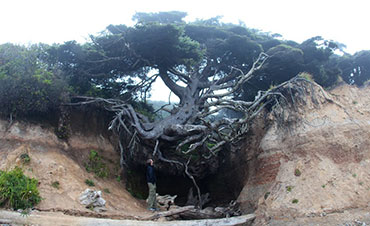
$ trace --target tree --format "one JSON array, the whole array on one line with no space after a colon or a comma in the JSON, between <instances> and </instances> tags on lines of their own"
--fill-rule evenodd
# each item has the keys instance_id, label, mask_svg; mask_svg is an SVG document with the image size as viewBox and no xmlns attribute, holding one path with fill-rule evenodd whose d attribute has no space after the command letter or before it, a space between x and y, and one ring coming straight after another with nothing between
<instances>
[{"instance_id":1,"label":"tree","mask_svg":"<svg viewBox=\"0 0 370 226\"><path fill-rule=\"evenodd\" d=\"M4 44L0 46L0 113L6 116L19 116L23 117L28 116L36 116L45 115L59 108L59 105L66 100L66 93L68 89L67 85L60 79L54 75L54 74L46 69L46 65L40 60L39 56L43 47L42 45L34 45L27 48L11 44Z\"/></svg>"},{"instance_id":2,"label":"tree","mask_svg":"<svg viewBox=\"0 0 370 226\"><path fill-rule=\"evenodd\" d=\"M370 51L361 51L356 53L352 56L350 55L346 55L339 59L338 60L338 65L342 72L342 77L347 83L352 84L358 85L360 86L370 79Z\"/></svg>"},{"instance_id":3,"label":"tree","mask_svg":"<svg viewBox=\"0 0 370 226\"><path fill-rule=\"evenodd\" d=\"M187 174L198 189L198 196L201 201L200 192L195 180L215 172L221 161L221 150L229 150L242 139L247 132L252 121L265 106L272 108L273 104L285 101L284 94L291 94L301 89L296 81L306 79L294 77L303 70L313 73L315 78L325 83L332 81L329 76L336 76L336 64L330 65L330 58L337 47L335 43L318 37L310 39L300 45L294 42L275 39L276 36L249 29L244 26L221 23L217 17L209 20L200 20L190 23L182 22L184 14L176 12L174 18L172 14L151 14L137 13L134 18L138 23L132 27L121 25L111 25L99 36L91 36L91 42L80 46L72 42L65 52L63 45L56 48L56 52L61 51L70 55L64 63L63 58L54 62L66 73L81 79L88 89L115 90L106 95L110 98L76 96L72 105L83 104L100 103L116 114L109 127L118 134L122 164L141 164L150 156L160 159L159 169L169 174ZM170 115L156 122L148 118L148 113L131 100L145 101L151 86L157 79L162 79L171 92L181 100L172 108L161 107ZM238 117L232 118L216 117L218 113L227 109L239 112ZM85 91L79 94L89 93Z\"/></svg>"}]
</instances>

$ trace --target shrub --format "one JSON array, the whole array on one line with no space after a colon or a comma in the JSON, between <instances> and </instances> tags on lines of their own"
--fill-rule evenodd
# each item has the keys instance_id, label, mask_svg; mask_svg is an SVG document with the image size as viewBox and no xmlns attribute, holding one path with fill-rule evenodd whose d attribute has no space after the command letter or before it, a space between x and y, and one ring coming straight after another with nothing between
<instances>
[{"instance_id":1,"label":"shrub","mask_svg":"<svg viewBox=\"0 0 370 226\"><path fill-rule=\"evenodd\" d=\"M29 163L31 159L30 158L28 154L26 153L25 153L21 155L20 158L24 164L25 164Z\"/></svg>"},{"instance_id":2,"label":"shrub","mask_svg":"<svg viewBox=\"0 0 370 226\"><path fill-rule=\"evenodd\" d=\"M92 180L86 179L85 181L85 185L86 184L89 186L95 186L94 182Z\"/></svg>"},{"instance_id":3,"label":"shrub","mask_svg":"<svg viewBox=\"0 0 370 226\"><path fill-rule=\"evenodd\" d=\"M0 171L0 206L9 207L15 209L25 209L30 208L39 203L41 200L37 186L38 182L36 179L25 176L20 168L16 168L8 172Z\"/></svg>"},{"instance_id":4,"label":"shrub","mask_svg":"<svg viewBox=\"0 0 370 226\"><path fill-rule=\"evenodd\" d=\"M297 204L299 200L297 199L293 199L292 202L293 204Z\"/></svg>"},{"instance_id":5,"label":"shrub","mask_svg":"<svg viewBox=\"0 0 370 226\"><path fill-rule=\"evenodd\" d=\"M108 177L109 171L107 165L103 162L102 158L98 153L97 151L93 150L91 150L89 156L89 160L85 165L86 170L89 172L94 172L98 177L103 178L104 178Z\"/></svg>"}]
</instances>

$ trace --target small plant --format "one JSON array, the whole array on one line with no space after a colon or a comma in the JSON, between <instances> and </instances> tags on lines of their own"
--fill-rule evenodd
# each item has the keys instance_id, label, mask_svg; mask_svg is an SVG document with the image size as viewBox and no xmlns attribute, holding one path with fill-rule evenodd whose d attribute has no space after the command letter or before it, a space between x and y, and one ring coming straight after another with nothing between
<instances>
[{"instance_id":1,"label":"small plant","mask_svg":"<svg viewBox=\"0 0 370 226\"><path fill-rule=\"evenodd\" d=\"M275 85L271 83L269 87L268 91L271 91L276 88L276 85Z\"/></svg>"},{"instance_id":2,"label":"small plant","mask_svg":"<svg viewBox=\"0 0 370 226\"><path fill-rule=\"evenodd\" d=\"M20 158L24 164L28 164L31 160L30 156L26 153L23 154L22 155L21 153Z\"/></svg>"},{"instance_id":3,"label":"small plant","mask_svg":"<svg viewBox=\"0 0 370 226\"><path fill-rule=\"evenodd\" d=\"M296 204L300 201L297 199L293 199L292 202L294 204Z\"/></svg>"},{"instance_id":4,"label":"small plant","mask_svg":"<svg viewBox=\"0 0 370 226\"><path fill-rule=\"evenodd\" d=\"M264 196L265 201L266 200L270 194L270 192L266 192Z\"/></svg>"},{"instance_id":5,"label":"small plant","mask_svg":"<svg viewBox=\"0 0 370 226\"><path fill-rule=\"evenodd\" d=\"M293 188L293 186L286 186L286 188L287 192L291 192Z\"/></svg>"},{"instance_id":6,"label":"small plant","mask_svg":"<svg viewBox=\"0 0 370 226\"><path fill-rule=\"evenodd\" d=\"M351 102L354 104L358 104L358 102L356 101Z\"/></svg>"},{"instance_id":7,"label":"small plant","mask_svg":"<svg viewBox=\"0 0 370 226\"><path fill-rule=\"evenodd\" d=\"M57 189L61 188L60 187L60 183L58 181L54 181L51 185L53 187Z\"/></svg>"},{"instance_id":8,"label":"small plant","mask_svg":"<svg viewBox=\"0 0 370 226\"><path fill-rule=\"evenodd\" d=\"M109 189L107 188L103 189L104 192L108 194L110 194L111 193Z\"/></svg>"},{"instance_id":9,"label":"small plant","mask_svg":"<svg viewBox=\"0 0 370 226\"><path fill-rule=\"evenodd\" d=\"M360 184L362 187L363 183L364 182L359 182L359 186Z\"/></svg>"},{"instance_id":10,"label":"small plant","mask_svg":"<svg viewBox=\"0 0 370 226\"><path fill-rule=\"evenodd\" d=\"M301 175L301 171L299 169L295 169L294 174L295 176L299 177Z\"/></svg>"},{"instance_id":11,"label":"small plant","mask_svg":"<svg viewBox=\"0 0 370 226\"><path fill-rule=\"evenodd\" d=\"M86 185L91 186L95 186L94 182L92 180L86 179L85 182Z\"/></svg>"},{"instance_id":12,"label":"small plant","mask_svg":"<svg viewBox=\"0 0 370 226\"><path fill-rule=\"evenodd\" d=\"M31 208L35 205L39 203L41 200L37 186L38 182L36 179L25 176L22 170L18 167L8 172L0 171L0 206L9 207L16 209L26 209Z\"/></svg>"},{"instance_id":13,"label":"small plant","mask_svg":"<svg viewBox=\"0 0 370 226\"><path fill-rule=\"evenodd\" d=\"M324 184L320 187L325 188L326 186L326 184Z\"/></svg>"},{"instance_id":14,"label":"small plant","mask_svg":"<svg viewBox=\"0 0 370 226\"><path fill-rule=\"evenodd\" d=\"M121 182L121 176L119 174L116 178L117 183L118 182Z\"/></svg>"},{"instance_id":15,"label":"small plant","mask_svg":"<svg viewBox=\"0 0 370 226\"><path fill-rule=\"evenodd\" d=\"M108 169L107 165L103 162L102 158L98 153L97 151L93 150L91 150L89 156L89 160L85 165L86 170L89 172L94 172L97 176L101 178L105 178L108 177Z\"/></svg>"},{"instance_id":16,"label":"small plant","mask_svg":"<svg viewBox=\"0 0 370 226\"><path fill-rule=\"evenodd\" d=\"M307 80L313 82L314 80L312 75L306 72L303 72L298 75L298 76Z\"/></svg>"},{"instance_id":17,"label":"small plant","mask_svg":"<svg viewBox=\"0 0 370 226\"><path fill-rule=\"evenodd\" d=\"M357 174L356 175L355 173L351 175L355 178L357 177Z\"/></svg>"}]
</instances>

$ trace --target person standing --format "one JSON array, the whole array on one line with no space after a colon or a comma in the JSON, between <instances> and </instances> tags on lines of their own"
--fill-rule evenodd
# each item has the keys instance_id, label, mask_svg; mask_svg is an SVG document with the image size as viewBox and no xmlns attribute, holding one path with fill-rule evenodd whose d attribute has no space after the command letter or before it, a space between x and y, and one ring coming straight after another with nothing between
<instances>
[{"instance_id":1,"label":"person standing","mask_svg":"<svg viewBox=\"0 0 370 226\"><path fill-rule=\"evenodd\" d=\"M148 209L152 211L157 211L156 194L156 178L154 168L154 162L152 159L148 159L146 163L147 165L146 176L149 190L148 201Z\"/></svg>"}]
</instances>

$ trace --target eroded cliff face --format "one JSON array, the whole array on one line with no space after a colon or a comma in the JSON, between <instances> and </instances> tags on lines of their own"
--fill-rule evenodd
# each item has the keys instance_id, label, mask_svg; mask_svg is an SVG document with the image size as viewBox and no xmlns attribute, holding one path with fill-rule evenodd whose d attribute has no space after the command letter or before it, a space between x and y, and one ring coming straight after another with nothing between
<instances>
[{"instance_id":1,"label":"eroded cliff face","mask_svg":"<svg viewBox=\"0 0 370 226\"><path fill-rule=\"evenodd\" d=\"M43 199L36 208L49 211L60 211L72 213L92 212L79 203L79 196L88 186L85 182L86 179L92 180L96 185L90 189L99 190L103 192L103 197L106 201L107 215L128 216L140 215L141 212L145 212L145 205L132 197L126 190L124 184L116 180L120 169L119 162L120 156L112 145L114 137L109 136L103 129L99 129L96 122L102 119L97 116L85 115L78 112L80 119L71 116L72 129L68 141L62 140L57 137L54 132L55 127L22 122L15 122L9 128L8 121L0 120L0 170L10 170L17 166L22 168L25 174L39 180L39 190ZM96 150L101 155L103 160L109 168L109 174L107 178L99 178L93 173L86 172L85 166L91 150ZM29 163L24 163L21 158L21 154L28 154L31 159ZM54 185L55 181L59 183L59 187ZM78 124L85 125L82 127Z\"/></svg>"},{"instance_id":2,"label":"eroded cliff face","mask_svg":"<svg viewBox=\"0 0 370 226\"><path fill-rule=\"evenodd\" d=\"M254 135L248 139L255 141L245 146L247 161L245 185L238 198L242 208L246 212L256 211L257 216L256 223L261 224L272 219L279 219L295 217L316 216L356 208L363 208L369 206L370 200L370 87L359 88L344 85L330 91L329 98L333 101L329 101L321 97L316 105L309 101L300 107L300 111L292 113L285 120L286 124L283 128L274 121L263 130L260 126L254 129Z\"/></svg>"}]
</instances>

